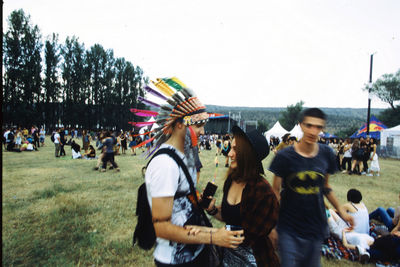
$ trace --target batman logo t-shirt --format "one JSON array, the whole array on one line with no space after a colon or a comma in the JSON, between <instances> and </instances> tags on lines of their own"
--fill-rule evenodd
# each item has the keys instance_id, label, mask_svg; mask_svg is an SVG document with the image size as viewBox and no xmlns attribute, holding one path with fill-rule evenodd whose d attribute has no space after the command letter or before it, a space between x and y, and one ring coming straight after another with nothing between
<instances>
[{"instance_id":1,"label":"batman logo t-shirt","mask_svg":"<svg viewBox=\"0 0 400 267\"><path fill-rule=\"evenodd\" d=\"M305 238L322 239L327 233L327 224L322 190L324 186L326 174L334 174L337 170L335 156L331 148L323 144L319 144L319 150L316 156L311 158L307 158L302 156L295 151L293 146L288 147L278 152L271 164L269 170L278 176L282 178L282 187L280 209L278 224L278 230L287 230Z\"/></svg>"}]
</instances>

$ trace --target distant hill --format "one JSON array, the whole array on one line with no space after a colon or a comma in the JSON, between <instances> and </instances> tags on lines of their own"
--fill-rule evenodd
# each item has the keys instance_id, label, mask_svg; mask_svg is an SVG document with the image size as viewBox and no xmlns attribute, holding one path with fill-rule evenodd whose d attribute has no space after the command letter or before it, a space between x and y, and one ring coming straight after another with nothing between
<instances>
[{"instance_id":1,"label":"distant hill","mask_svg":"<svg viewBox=\"0 0 400 267\"><path fill-rule=\"evenodd\" d=\"M355 127L359 128L367 119L367 108L320 108L328 115L326 130L331 133L336 133L340 131L351 127ZM265 121L270 129L279 118L280 112L286 110L286 108L251 107L239 107L227 106L207 105L207 112L221 113L227 115L231 112L231 116L236 117L240 114L241 120L250 120ZM384 109L379 109L374 108L370 110L372 115L378 116Z\"/></svg>"}]
</instances>

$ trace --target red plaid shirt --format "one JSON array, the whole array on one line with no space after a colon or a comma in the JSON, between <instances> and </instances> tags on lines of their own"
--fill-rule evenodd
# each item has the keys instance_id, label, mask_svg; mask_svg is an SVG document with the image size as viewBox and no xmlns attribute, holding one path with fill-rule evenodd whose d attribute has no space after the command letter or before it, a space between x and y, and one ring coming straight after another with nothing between
<instances>
[{"instance_id":1,"label":"red plaid shirt","mask_svg":"<svg viewBox=\"0 0 400 267\"><path fill-rule=\"evenodd\" d=\"M279 260L276 254L271 241L268 236L272 229L276 226L278 218L279 204L271 186L265 178L261 177L255 180L247 182L247 183L242 193L242 197L240 211L245 238L244 244L249 245L252 249L258 266L280 266Z\"/></svg>"}]
</instances>

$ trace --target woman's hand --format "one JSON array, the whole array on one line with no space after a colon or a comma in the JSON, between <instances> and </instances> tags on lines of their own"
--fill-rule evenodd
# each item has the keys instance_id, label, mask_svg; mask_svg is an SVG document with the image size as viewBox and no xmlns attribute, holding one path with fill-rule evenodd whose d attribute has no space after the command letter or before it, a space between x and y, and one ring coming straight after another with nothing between
<instances>
[{"instance_id":1,"label":"woman's hand","mask_svg":"<svg viewBox=\"0 0 400 267\"><path fill-rule=\"evenodd\" d=\"M209 212L215 209L216 207L215 208L216 199L210 196L207 198L211 199L210 203L207 209L205 210Z\"/></svg>"}]
</instances>

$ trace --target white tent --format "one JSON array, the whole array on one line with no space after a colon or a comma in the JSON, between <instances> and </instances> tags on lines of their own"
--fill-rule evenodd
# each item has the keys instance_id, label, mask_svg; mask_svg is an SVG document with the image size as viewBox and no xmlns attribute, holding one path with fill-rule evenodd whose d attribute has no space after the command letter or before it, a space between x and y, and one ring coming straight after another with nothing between
<instances>
[{"instance_id":1,"label":"white tent","mask_svg":"<svg viewBox=\"0 0 400 267\"><path fill-rule=\"evenodd\" d=\"M380 156L394 158L400 159L400 125L399 125L392 128L386 129L380 132L380 144L377 149L379 157Z\"/></svg>"},{"instance_id":2,"label":"white tent","mask_svg":"<svg viewBox=\"0 0 400 267\"><path fill-rule=\"evenodd\" d=\"M278 137L281 139L281 137L285 134L289 132L281 126L279 122L280 121L277 121L272 128L264 133L264 135L268 141L269 142L271 136Z\"/></svg>"},{"instance_id":3,"label":"white tent","mask_svg":"<svg viewBox=\"0 0 400 267\"><path fill-rule=\"evenodd\" d=\"M290 132L291 136L294 136L298 139L296 140L300 140L301 139L303 135L303 130L302 132L301 128L299 124L296 124Z\"/></svg>"},{"instance_id":4,"label":"white tent","mask_svg":"<svg viewBox=\"0 0 400 267\"><path fill-rule=\"evenodd\" d=\"M146 132L148 128L148 126L144 126L139 130L139 134L142 134Z\"/></svg>"},{"instance_id":5,"label":"white tent","mask_svg":"<svg viewBox=\"0 0 400 267\"><path fill-rule=\"evenodd\" d=\"M393 138L393 141L395 141L395 139L400 140L400 125L399 125L392 128L385 129L381 131L381 137L380 141L381 141L380 145L382 146L386 146L387 144L387 139L391 137ZM397 139L396 137L397 135ZM400 145L399 143L398 145Z\"/></svg>"},{"instance_id":6,"label":"white tent","mask_svg":"<svg viewBox=\"0 0 400 267\"><path fill-rule=\"evenodd\" d=\"M150 131L158 127L159 125L156 123L152 124L154 125L148 126L144 126L140 128L139 133L140 134L142 134L148 131ZM151 122L155 121L155 118L154 117L150 117L148 121L147 119L147 122ZM140 137L143 139L143 136Z\"/></svg>"},{"instance_id":7,"label":"white tent","mask_svg":"<svg viewBox=\"0 0 400 267\"><path fill-rule=\"evenodd\" d=\"M158 127L160 126L156 123L155 123L151 126L150 131L151 131L157 128ZM148 122L152 122L155 121L154 117L150 117L150 120L149 118Z\"/></svg>"}]
</instances>

